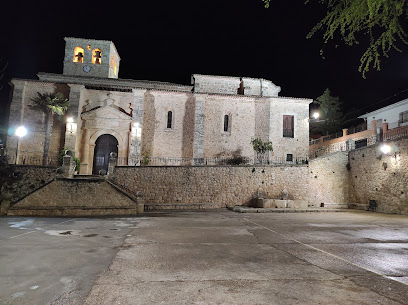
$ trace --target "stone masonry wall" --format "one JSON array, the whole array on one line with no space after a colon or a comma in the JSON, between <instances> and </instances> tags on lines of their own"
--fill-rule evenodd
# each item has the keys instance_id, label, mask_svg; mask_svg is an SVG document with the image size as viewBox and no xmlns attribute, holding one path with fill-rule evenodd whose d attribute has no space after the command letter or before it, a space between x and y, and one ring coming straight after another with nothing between
<instances>
[{"instance_id":1,"label":"stone masonry wall","mask_svg":"<svg viewBox=\"0 0 408 305\"><path fill-rule=\"evenodd\" d=\"M289 198L297 200L307 200L308 180L308 167L304 165L296 166L228 166L186 167L116 167L114 175L111 179L115 182L126 187L132 191L143 191L145 203L217 203L223 206L230 206L246 204L250 203L252 196L256 194L259 188L271 198L279 198L284 190L288 191Z\"/></svg>"},{"instance_id":2,"label":"stone masonry wall","mask_svg":"<svg viewBox=\"0 0 408 305\"><path fill-rule=\"evenodd\" d=\"M346 204L349 203L349 177L350 173L347 169L348 157L348 152L336 152L309 161L309 187L308 194L309 202L316 206L320 206L321 203L342 203Z\"/></svg>"},{"instance_id":3,"label":"stone masonry wall","mask_svg":"<svg viewBox=\"0 0 408 305\"><path fill-rule=\"evenodd\" d=\"M10 165L3 163L0 166L0 201L6 197L12 203L17 201L26 196L35 190L55 179L55 167L47 167L27 165Z\"/></svg>"},{"instance_id":4,"label":"stone masonry wall","mask_svg":"<svg viewBox=\"0 0 408 305\"><path fill-rule=\"evenodd\" d=\"M350 152L349 156L350 168L350 203L363 203L368 204L370 200L376 200L377 204L377 211L387 213L408 214L408 138L403 140L386 143L392 147L390 155L382 155L380 150L381 144L371 146L358 149Z\"/></svg>"}]
</instances>

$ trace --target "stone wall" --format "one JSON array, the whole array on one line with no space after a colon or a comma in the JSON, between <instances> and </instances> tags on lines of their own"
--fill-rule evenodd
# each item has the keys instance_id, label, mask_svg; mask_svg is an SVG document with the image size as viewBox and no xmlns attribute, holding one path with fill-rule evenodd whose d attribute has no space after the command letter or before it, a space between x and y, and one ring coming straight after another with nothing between
<instances>
[{"instance_id":1,"label":"stone wall","mask_svg":"<svg viewBox=\"0 0 408 305\"><path fill-rule=\"evenodd\" d=\"M84 216L107 215L131 215L143 213L143 204L137 203L118 189L111 185L103 179L101 180L96 179L92 180L88 179L57 179L34 193L26 197L11 207L8 211L8 215L29 216Z\"/></svg>"},{"instance_id":2,"label":"stone wall","mask_svg":"<svg viewBox=\"0 0 408 305\"><path fill-rule=\"evenodd\" d=\"M390 155L383 155L380 150L381 144L371 146L354 150L349 153L350 171L350 203L363 203L368 204L370 200L376 200L378 206L377 211L381 212L403 214L408 214L408 138L403 140L386 143L392 147Z\"/></svg>"},{"instance_id":3,"label":"stone wall","mask_svg":"<svg viewBox=\"0 0 408 305\"><path fill-rule=\"evenodd\" d=\"M19 159L21 163L23 158L33 160L41 164L44 149L45 131L45 116L43 112L35 110L31 107L35 104L32 99L38 96L38 93L55 93L59 92L63 93L65 98L69 98L69 87L63 84L56 84L33 81L27 81L13 80L14 87L16 88L16 93L13 97L10 112L10 117L9 126L14 129L22 125L27 129L27 135L19 139L18 147L19 149ZM57 158L61 149L63 149L65 126L64 120L59 120L57 115L54 115L53 120L52 136L50 140L49 153L49 157L53 159ZM13 135L9 135L7 139L7 146L8 154L14 156L16 152L17 144L17 137Z\"/></svg>"},{"instance_id":4,"label":"stone wall","mask_svg":"<svg viewBox=\"0 0 408 305\"><path fill-rule=\"evenodd\" d=\"M286 189L290 199L301 200L307 200L308 184L308 166L304 165L296 166L233 166L179 167L116 167L112 180L117 183L124 186L134 192L143 191L145 203L216 203L222 206L229 206L249 204L253 195L257 194L259 187L269 198L279 198Z\"/></svg>"},{"instance_id":5,"label":"stone wall","mask_svg":"<svg viewBox=\"0 0 408 305\"><path fill-rule=\"evenodd\" d=\"M330 203L345 204L349 203L349 179L350 173L347 169L348 157L348 152L336 152L309 161L309 183L308 198L310 203L315 206L320 206L321 202L325 204Z\"/></svg>"},{"instance_id":6,"label":"stone wall","mask_svg":"<svg viewBox=\"0 0 408 305\"><path fill-rule=\"evenodd\" d=\"M269 128L269 139L273 144L273 155L278 158L282 158L285 160L287 154L292 154L293 157L304 158L308 157L309 121L309 104L310 100L285 98L271 98L269 101L270 104L269 109L270 113ZM294 115L294 137L283 137L283 115Z\"/></svg>"},{"instance_id":7,"label":"stone wall","mask_svg":"<svg viewBox=\"0 0 408 305\"><path fill-rule=\"evenodd\" d=\"M252 158L254 157L253 149L250 143L255 134L255 127L256 123L255 114L255 105L254 100L248 99L242 99L235 97L224 97L219 96L215 97L208 96L206 101L205 116L204 149L204 157L232 156L235 153L242 156ZM229 118L228 131L224 131L224 117L227 114Z\"/></svg>"},{"instance_id":8,"label":"stone wall","mask_svg":"<svg viewBox=\"0 0 408 305\"><path fill-rule=\"evenodd\" d=\"M203 75L193 74L194 84L194 92L199 93L201 92L206 93L235 94L237 94L240 87L241 81L239 77L227 77L221 76Z\"/></svg>"},{"instance_id":9,"label":"stone wall","mask_svg":"<svg viewBox=\"0 0 408 305\"><path fill-rule=\"evenodd\" d=\"M50 182L55 178L55 173L56 169L53 167L31 166L27 165L9 165L1 162L0 169L0 199L8 199L12 204L17 201Z\"/></svg>"}]
</instances>

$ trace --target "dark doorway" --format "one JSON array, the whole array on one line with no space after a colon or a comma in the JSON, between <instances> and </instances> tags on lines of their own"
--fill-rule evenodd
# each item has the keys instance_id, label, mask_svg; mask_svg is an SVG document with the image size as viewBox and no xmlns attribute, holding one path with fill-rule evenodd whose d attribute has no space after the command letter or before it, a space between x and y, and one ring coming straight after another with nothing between
<instances>
[{"instance_id":1,"label":"dark doorway","mask_svg":"<svg viewBox=\"0 0 408 305\"><path fill-rule=\"evenodd\" d=\"M94 152L93 167L92 175L98 175L100 170L108 170L109 158L109 154L112 152L118 153L118 142L116 138L111 135L106 134L102 135L96 140Z\"/></svg>"}]
</instances>

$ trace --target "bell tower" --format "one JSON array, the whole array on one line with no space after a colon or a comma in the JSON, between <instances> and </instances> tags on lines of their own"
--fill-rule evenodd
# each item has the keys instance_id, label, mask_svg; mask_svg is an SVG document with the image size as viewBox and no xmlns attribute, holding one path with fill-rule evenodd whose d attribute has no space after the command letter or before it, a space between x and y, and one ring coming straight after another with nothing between
<instances>
[{"instance_id":1,"label":"bell tower","mask_svg":"<svg viewBox=\"0 0 408 305\"><path fill-rule=\"evenodd\" d=\"M118 78L120 59L119 55L113 42L111 41L65 37L65 53L63 71L64 76L65 75L107 78Z\"/></svg>"}]
</instances>

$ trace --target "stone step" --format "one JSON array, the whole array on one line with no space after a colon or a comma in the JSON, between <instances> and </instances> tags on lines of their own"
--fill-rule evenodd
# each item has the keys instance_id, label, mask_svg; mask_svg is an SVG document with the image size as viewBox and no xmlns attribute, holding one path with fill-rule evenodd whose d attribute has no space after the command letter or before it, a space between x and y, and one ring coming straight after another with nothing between
<instances>
[{"instance_id":1,"label":"stone step","mask_svg":"<svg viewBox=\"0 0 408 305\"><path fill-rule=\"evenodd\" d=\"M348 204L342 203L324 203L323 207L329 209L347 209L349 208Z\"/></svg>"},{"instance_id":2,"label":"stone step","mask_svg":"<svg viewBox=\"0 0 408 305\"><path fill-rule=\"evenodd\" d=\"M350 209L363 210L368 210L369 208L369 204L355 203L350 203L349 206Z\"/></svg>"},{"instance_id":3,"label":"stone step","mask_svg":"<svg viewBox=\"0 0 408 305\"><path fill-rule=\"evenodd\" d=\"M297 213L318 212L347 212L348 210L349 209L327 208L274 208L256 208L240 206L235 206L233 207L229 207L230 210L241 213Z\"/></svg>"},{"instance_id":4,"label":"stone step","mask_svg":"<svg viewBox=\"0 0 408 305\"><path fill-rule=\"evenodd\" d=\"M219 204L215 203L145 203L144 206L144 210L146 211L163 210L201 210L218 209L222 207Z\"/></svg>"}]
</instances>

